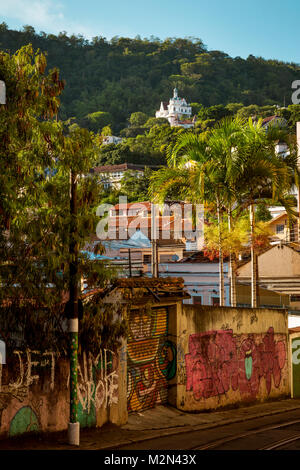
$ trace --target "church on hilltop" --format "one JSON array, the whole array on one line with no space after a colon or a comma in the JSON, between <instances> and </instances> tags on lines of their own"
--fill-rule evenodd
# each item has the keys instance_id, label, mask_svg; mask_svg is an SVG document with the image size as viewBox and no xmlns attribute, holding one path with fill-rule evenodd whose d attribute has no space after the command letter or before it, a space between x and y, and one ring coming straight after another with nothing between
<instances>
[{"instance_id":1,"label":"church on hilltop","mask_svg":"<svg viewBox=\"0 0 300 470\"><path fill-rule=\"evenodd\" d=\"M164 118L168 120L171 127L180 127L189 128L194 127L195 123L195 117L191 120L192 110L191 106L187 103L185 99L178 96L178 91L175 87L173 93L173 98L169 99L169 103L165 102L161 102L160 110L156 112L156 118Z\"/></svg>"}]
</instances>

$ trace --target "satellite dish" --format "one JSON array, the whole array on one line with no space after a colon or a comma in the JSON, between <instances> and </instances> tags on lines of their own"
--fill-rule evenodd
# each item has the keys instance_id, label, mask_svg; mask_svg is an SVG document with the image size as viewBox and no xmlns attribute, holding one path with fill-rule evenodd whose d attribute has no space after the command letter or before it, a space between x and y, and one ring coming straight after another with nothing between
<instances>
[{"instance_id":1,"label":"satellite dish","mask_svg":"<svg viewBox=\"0 0 300 470\"><path fill-rule=\"evenodd\" d=\"M175 254L176 255L172 255L172 261L178 261L179 260L179 256Z\"/></svg>"}]
</instances>

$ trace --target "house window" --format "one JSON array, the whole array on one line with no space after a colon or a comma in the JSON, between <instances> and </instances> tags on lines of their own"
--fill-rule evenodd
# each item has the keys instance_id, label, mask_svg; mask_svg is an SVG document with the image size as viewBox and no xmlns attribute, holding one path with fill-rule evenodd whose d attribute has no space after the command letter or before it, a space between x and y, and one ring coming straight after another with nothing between
<instances>
[{"instance_id":1,"label":"house window","mask_svg":"<svg viewBox=\"0 0 300 470\"><path fill-rule=\"evenodd\" d=\"M212 306L218 306L220 305L220 301L219 297L212 297Z\"/></svg>"},{"instance_id":2,"label":"house window","mask_svg":"<svg viewBox=\"0 0 300 470\"><path fill-rule=\"evenodd\" d=\"M193 304L196 305L201 305L202 303L202 296L193 296Z\"/></svg>"},{"instance_id":3,"label":"house window","mask_svg":"<svg viewBox=\"0 0 300 470\"><path fill-rule=\"evenodd\" d=\"M290 301L293 302L300 302L300 295L291 295L290 297Z\"/></svg>"},{"instance_id":4,"label":"house window","mask_svg":"<svg viewBox=\"0 0 300 470\"><path fill-rule=\"evenodd\" d=\"M146 264L150 264L151 262L151 255L149 254L145 255L143 257L143 263Z\"/></svg>"},{"instance_id":5,"label":"house window","mask_svg":"<svg viewBox=\"0 0 300 470\"><path fill-rule=\"evenodd\" d=\"M128 216L136 216L138 214L139 210L137 209L129 209L128 212Z\"/></svg>"},{"instance_id":6,"label":"house window","mask_svg":"<svg viewBox=\"0 0 300 470\"><path fill-rule=\"evenodd\" d=\"M284 232L284 228L285 228L284 224L277 224L276 227L276 233L280 233Z\"/></svg>"}]
</instances>

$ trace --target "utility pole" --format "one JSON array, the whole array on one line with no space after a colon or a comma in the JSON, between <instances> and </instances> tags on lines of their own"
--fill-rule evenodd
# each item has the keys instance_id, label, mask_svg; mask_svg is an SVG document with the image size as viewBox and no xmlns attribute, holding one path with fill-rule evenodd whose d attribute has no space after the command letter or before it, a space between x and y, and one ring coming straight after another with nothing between
<instances>
[{"instance_id":1,"label":"utility pole","mask_svg":"<svg viewBox=\"0 0 300 470\"><path fill-rule=\"evenodd\" d=\"M157 248L156 227L156 204L151 203L151 242L152 248L151 265L152 277L158 277L158 253Z\"/></svg>"},{"instance_id":2,"label":"utility pole","mask_svg":"<svg viewBox=\"0 0 300 470\"><path fill-rule=\"evenodd\" d=\"M78 253L77 230L77 184L75 171L71 170L70 181L70 213L71 217L70 230L70 241L69 248L70 260L69 269L70 273L69 290L70 295L69 304L69 323L70 371L70 420L68 428L68 441L70 445L75 445L79 446L80 438L80 425L78 421L78 398L77 394L78 372Z\"/></svg>"},{"instance_id":3,"label":"utility pole","mask_svg":"<svg viewBox=\"0 0 300 470\"><path fill-rule=\"evenodd\" d=\"M254 237L255 215L255 210L254 203L251 203L250 208L250 214L251 236L251 308L257 308L257 304L258 300L257 296L258 290L258 260L257 255L254 244Z\"/></svg>"}]
</instances>

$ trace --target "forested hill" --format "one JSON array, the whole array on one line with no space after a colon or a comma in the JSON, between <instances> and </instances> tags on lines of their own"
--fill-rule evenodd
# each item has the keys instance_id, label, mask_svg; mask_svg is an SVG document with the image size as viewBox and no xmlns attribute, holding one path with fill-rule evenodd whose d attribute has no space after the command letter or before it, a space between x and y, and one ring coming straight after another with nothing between
<instances>
[{"instance_id":1,"label":"forested hill","mask_svg":"<svg viewBox=\"0 0 300 470\"><path fill-rule=\"evenodd\" d=\"M80 36L68 36L62 32L58 36L44 33L37 34L31 26L25 26L22 31L10 30L4 22L0 26L0 49L13 53L22 46L29 43L47 53L48 68L58 67L62 78L67 82L62 96L61 119L74 116L82 121L86 115L99 111L109 112L103 125L110 122L115 132L125 127L131 112L142 111L152 117L162 101L168 101L175 85L181 94L191 103L200 103L206 106L221 104L236 103L264 105L291 103L291 83L300 77L300 65L249 56L246 60L239 57L232 58L225 53L218 51L209 51L200 39L167 39L163 41L156 38L144 39L137 38L133 39L118 37L107 40L100 36L88 41Z\"/></svg>"}]
</instances>

